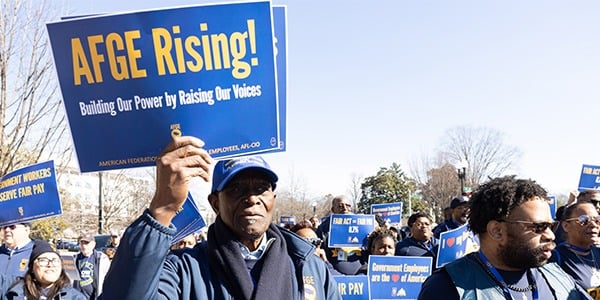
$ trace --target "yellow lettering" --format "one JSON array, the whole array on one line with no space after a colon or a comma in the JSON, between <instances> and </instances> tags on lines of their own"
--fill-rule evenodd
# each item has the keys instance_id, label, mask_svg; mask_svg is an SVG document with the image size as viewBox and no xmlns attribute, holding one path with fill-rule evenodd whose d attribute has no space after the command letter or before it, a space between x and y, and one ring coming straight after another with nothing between
<instances>
[{"instance_id":1,"label":"yellow lettering","mask_svg":"<svg viewBox=\"0 0 600 300\"><path fill-rule=\"evenodd\" d=\"M81 76L85 76L88 84L94 83L95 81L92 75L83 47L79 38L72 38L71 41L72 57L74 80L74 85L81 85Z\"/></svg>"},{"instance_id":2,"label":"yellow lettering","mask_svg":"<svg viewBox=\"0 0 600 300\"><path fill-rule=\"evenodd\" d=\"M154 49L156 62L159 75L166 75L165 64L168 69L169 74L176 74L175 65L170 53L172 47L172 43L171 38L169 31L163 28L154 28L152 31Z\"/></svg>"},{"instance_id":3,"label":"yellow lettering","mask_svg":"<svg viewBox=\"0 0 600 300\"><path fill-rule=\"evenodd\" d=\"M32 185L34 194L39 194L44 193L44 189L45 189L44 183L40 183Z\"/></svg>"},{"instance_id":4,"label":"yellow lettering","mask_svg":"<svg viewBox=\"0 0 600 300\"><path fill-rule=\"evenodd\" d=\"M125 37L126 45L128 56L130 69L132 78L142 78L147 76L146 69L139 69L137 63L137 59L141 58L141 51L134 48L133 39L140 39L140 33L139 29L134 31L129 31L125 32Z\"/></svg>"},{"instance_id":5,"label":"yellow lettering","mask_svg":"<svg viewBox=\"0 0 600 300\"><path fill-rule=\"evenodd\" d=\"M30 196L32 195L32 191L31 186L26 186L24 187L19 187L18 190L19 197L23 197Z\"/></svg>"},{"instance_id":6,"label":"yellow lettering","mask_svg":"<svg viewBox=\"0 0 600 300\"><path fill-rule=\"evenodd\" d=\"M105 61L104 55L98 53L97 44L102 43L104 38L100 35L97 35L88 37L88 42L90 50L90 54L95 78L97 83L103 82L103 78L100 66L100 63Z\"/></svg>"},{"instance_id":7,"label":"yellow lettering","mask_svg":"<svg viewBox=\"0 0 600 300\"><path fill-rule=\"evenodd\" d=\"M108 60L112 77L117 80L129 79L128 72L126 62L126 58L122 56L116 56L116 50L124 50L124 45L123 41L120 36L116 33L109 33L106 38L106 47L108 55Z\"/></svg>"}]
</instances>

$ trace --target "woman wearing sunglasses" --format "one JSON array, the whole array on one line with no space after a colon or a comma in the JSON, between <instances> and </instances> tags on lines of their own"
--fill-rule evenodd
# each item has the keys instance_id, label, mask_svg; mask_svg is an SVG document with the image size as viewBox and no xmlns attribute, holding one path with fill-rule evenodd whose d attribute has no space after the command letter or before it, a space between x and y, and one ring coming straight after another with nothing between
<instances>
[{"instance_id":1,"label":"woman wearing sunglasses","mask_svg":"<svg viewBox=\"0 0 600 300\"><path fill-rule=\"evenodd\" d=\"M70 281L65 271L62 266L62 261L58 253L46 241L36 240L33 247L29 261L28 270L23 277L18 278L16 281L9 285L7 280L3 280L3 285L0 289L4 295L4 299L12 300L21 299L29 299L68 300L85 300L86 298L80 293L71 287Z\"/></svg>"},{"instance_id":2,"label":"woman wearing sunglasses","mask_svg":"<svg viewBox=\"0 0 600 300\"><path fill-rule=\"evenodd\" d=\"M561 224L562 228L566 235L566 241L555 248L553 255L553 259L568 273L575 279L577 283L588 291L591 295L600 294L600 249L593 245L598 238L600 230L600 217L594 205L590 203L577 202L565 209Z\"/></svg>"}]
</instances>

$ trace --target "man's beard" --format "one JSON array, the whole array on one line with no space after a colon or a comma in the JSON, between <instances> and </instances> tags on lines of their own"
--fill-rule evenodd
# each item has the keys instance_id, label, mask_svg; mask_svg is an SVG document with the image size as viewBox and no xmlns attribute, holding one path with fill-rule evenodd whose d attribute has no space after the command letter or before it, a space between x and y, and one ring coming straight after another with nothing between
<instances>
[{"instance_id":1,"label":"man's beard","mask_svg":"<svg viewBox=\"0 0 600 300\"><path fill-rule=\"evenodd\" d=\"M505 265L512 268L521 269L534 268L539 267L545 264L547 260L542 254L546 248L553 248L555 243L551 241L535 248L530 247L525 240L521 240L520 237L514 234L509 229L508 233L509 243L504 246L499 246L500 248L498 252L499 258Z\"/></svg>"}]
</instances>

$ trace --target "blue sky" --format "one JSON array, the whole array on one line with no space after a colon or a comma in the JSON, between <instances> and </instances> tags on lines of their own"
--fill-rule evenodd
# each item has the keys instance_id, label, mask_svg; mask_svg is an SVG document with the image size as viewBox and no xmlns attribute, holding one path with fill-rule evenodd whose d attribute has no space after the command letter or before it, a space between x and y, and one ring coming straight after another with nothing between
<instances>
[{"instance_id":1,"label":"blue sky","mask_svg":"<svg viewBox=\"0 0 600 300\"><path fill-rule=\"evenodd\" d=\"M272 3L288 5L288 151L265 156L280 175L284 185L292 178L311 196L347 193L353 174L372 176L382 167L388 167L395 161L408 171L408 161L432 153L446 130L458 126L487 126L506 133L506 143L517 146L524 154L512 173L537 180L551 193L567 193L577 187L582 164L600 165L599 142L594 136L600 87L600 1L353 1L279 0ZM113 12L215 2L211 1L86 1L64 0L67 14L79 14Z\"/></svg>"}]
</instances>

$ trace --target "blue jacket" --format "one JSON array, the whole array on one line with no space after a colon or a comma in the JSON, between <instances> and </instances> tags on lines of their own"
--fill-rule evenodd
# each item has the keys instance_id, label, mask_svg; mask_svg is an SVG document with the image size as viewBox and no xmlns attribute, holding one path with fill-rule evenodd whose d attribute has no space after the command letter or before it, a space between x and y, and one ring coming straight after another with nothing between
<instances>
[{"instance_id":1,"label":"blue jacket","mask_svg":"<svg viewBox=\"0 0 600 300\"><path fill-rule=\"evenodd\" d=\"M436 265L437 242L433 237L430 242L432 246L431 248L428 248L424 245L412 237L401 240L403 241L396 243L395 256L411 256L428 257L432 257L433 259L432 263L434 268Z\"/></svg>"},{"instance_id":2,"label":"blue jacket","mask_svg":"<svg viewBox=\"0 0 600 300\"><path fill-rule=\"evenodd\" d=\"M23 280L19 280L16 284L12 284L11 280L5 280L4 276L1 281L1 286L0 290L4 294L2 299L11 300L16 300L25 299L23 285ZM88 300L85 296L78 291L74 289L70 286L66 286L66 287L62 289L58 296L50 300Z\"/></svg>"},{"instance_id":3,"label":"blue jacket","mask_svg":"<svg viewBox=\"0 0 600 300\"><path fill-rule=\"evenodd\" d=\"M467 256L452 262L445 266L447 271L454 283L461 299L504 299L504 295L501 289L476 261ZM538 269L544 276L548 284L554 291L556 298L560 300L583 299L589 299L586 293L578 289L573 279L568 275L555 263L548 263L538 268Z\"/></svg>"},{"instance_id":4,"label":"blue jacket","mask_svg":"<svg viewBox=\"0 0 600 300\"><path fill-rule=\"evenodd\" d=\"M211 269L208 260L208 246L205 242L192 249L168 253L170 243L175 233L175 228L162 226L147 211L129 226L122 238L119 250L114 257L108 274L105 279L103 292L101 299L115 300L136 299L233 299L219 274L228 271ZM292 279L295 292L294 299L341 299L334 279L321 259L314 254L312 245L289 231L280 230L286 241L288 253L295 272Z\"/></svg>"},{"instance_id":5,"label":"blue jacket","mask_svg":"<svg viewBox=\"0 0 600 300\"><path fill-rule=\"evenodd\" d=\"M436 239L440 239L440 234L443 232L450 231L450 230L458 228L460 225L457 223L451 218L451 219L445 221L439 224L432 230L433 232L433 237Z\"/></svg>"},{"instance_id":6,"label":"blue jacket","mask_svg":"<svg viewBox=\"0 0 600 300\"><path fill-rule=\"evenodd\" d=\"M30 255L33 248L33 241L31 241L24 246L25 247L17 248L11 255L11 251L4 244L0 248L0 273L11 276L19 277L23 277L26 273Z\"/></svg>"}]
</instances>

